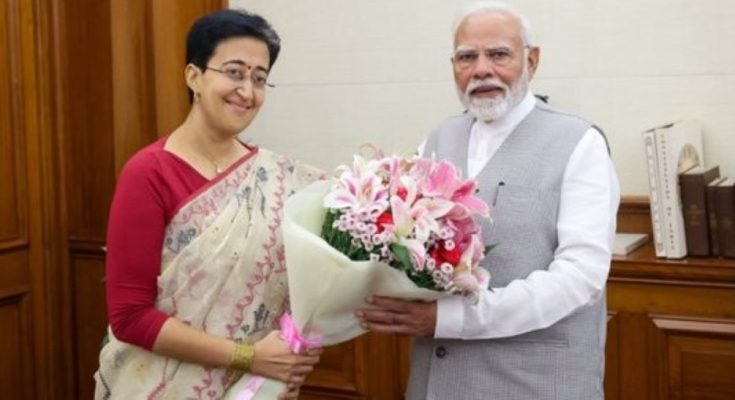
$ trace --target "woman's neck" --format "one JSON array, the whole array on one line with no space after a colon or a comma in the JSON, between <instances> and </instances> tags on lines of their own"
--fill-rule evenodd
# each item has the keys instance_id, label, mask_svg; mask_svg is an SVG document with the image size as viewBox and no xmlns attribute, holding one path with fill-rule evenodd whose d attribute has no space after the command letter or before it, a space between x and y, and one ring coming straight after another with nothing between
<instances>
[{"instance_id":1,"label":"woman's neck","mask_svg":"<svg viewBox=\"0 0 735 400\"><path fill-rule=\"evenodd\" d=\"M247 153L248 149L237 141L236 136L228 133L219 132L209 127L190 114L182 125L173 131L166 145L167 150L171 151L187 161L206 176L210 177L218 175Z\"/></svg>"},{"instance_id":2,"label":"woman's neck","mask_svg":"<svg viewBox=\"0 0 735 400\"><path fill-rule=\"evenodd\" d=\"M214 129L205 122L203 117L197 113L194 108L189 114L184 122L176 131L180 131L180 134L186 143L207 152L207 154L213 157L221 157L230 154L236 146L240 147L236 139L236 135L228 132L222 132Z\"/></svg>"}]
</instances>

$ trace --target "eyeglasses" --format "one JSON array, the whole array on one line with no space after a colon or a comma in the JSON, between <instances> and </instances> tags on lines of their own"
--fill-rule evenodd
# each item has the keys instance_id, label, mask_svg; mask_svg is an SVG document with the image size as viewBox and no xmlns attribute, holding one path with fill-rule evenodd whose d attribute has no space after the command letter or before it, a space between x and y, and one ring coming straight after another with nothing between
<instances>
[{"instance_id":1,"label":"eyeglasses","mask_svg":"<svg viewBox=\"0 0 735 400\"><path fill-rule=\"evenodd\" d=\"M512 50L506 47L499 47L495 48L489 48L482 50L482 53L492 64L498 67L505 67L511 64L515 58L515 55ZM453 60L457 66L461 69L469 68L476 64L481 55L477 50L457 50L453 56ZM530 46L526 46L524 48L530 48Z\"/></svg>"},{"instance_id":2,"label":"eyeglasses","mask_svg":"<svg viewBox=\"0 0 735 400\"><path fill-rule=\"evenodd\" d=\"M207 66L206 69L223 74L234 83L239 85L249 78L254 88L261 90L267 86L274 89L275 85L267 82L268 77L268 73L260 69L253 69L249 75L244 72L242 68L236 67L230 67L223 69L218 69Z\"/></svg>"}]
</instances>

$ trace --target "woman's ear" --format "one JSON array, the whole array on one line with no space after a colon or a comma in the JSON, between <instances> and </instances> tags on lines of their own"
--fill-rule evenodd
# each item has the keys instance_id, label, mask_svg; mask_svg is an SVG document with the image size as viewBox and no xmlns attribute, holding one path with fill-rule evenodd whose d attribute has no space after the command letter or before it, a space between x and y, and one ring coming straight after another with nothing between
<instances>
[{"instance_id":1,"label":"woman's ear","mask_svg":"<svg viewBox=\"0 0 735 400\"><path fill-rule=\"evenodd\" d=\"M196 66L190 63L185 68L185 80L187 85L192 92L196 94L200 92L200 84L201 70Z\"/></svg>"}]
</instances>

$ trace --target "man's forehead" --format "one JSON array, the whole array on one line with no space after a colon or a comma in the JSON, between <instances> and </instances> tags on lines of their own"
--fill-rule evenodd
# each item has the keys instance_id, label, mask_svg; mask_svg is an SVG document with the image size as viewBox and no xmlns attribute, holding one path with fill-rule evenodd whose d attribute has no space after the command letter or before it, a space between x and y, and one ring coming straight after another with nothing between
<instances>
[{"instance_id":1,"label":"man's forehead","mask_svg":"<svg viewBox=\"0 0 735 400\"><path fill-rule=\"evenodd\" d=\"M481 40L486 42L491 41L504 41L508 44L512 44L516 41L522 41L522 26L521 22L516 16L501 12L493 12L489 13L482 13L469 15L459 24L455 33L455 48L465 42L474 42Z\"/></svg>"}]
</instances>

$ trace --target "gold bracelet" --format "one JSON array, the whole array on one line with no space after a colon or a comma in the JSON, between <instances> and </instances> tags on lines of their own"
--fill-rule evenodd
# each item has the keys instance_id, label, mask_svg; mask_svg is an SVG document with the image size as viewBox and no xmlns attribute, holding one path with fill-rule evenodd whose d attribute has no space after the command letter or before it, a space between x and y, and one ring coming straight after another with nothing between
<instances>
[{"instance_id":1,"label":"gold bracelet","mask_svg":"<svg viewBox=\"0 0 735 400\"><path fill-rule=\"evenodd\" d=\"M236 342L234 349L231 356L230 363L230 367L239 370L246 372L250 371L254 357L254 353L255 353L253 344Z\"/></svg>"}]
</instances>

